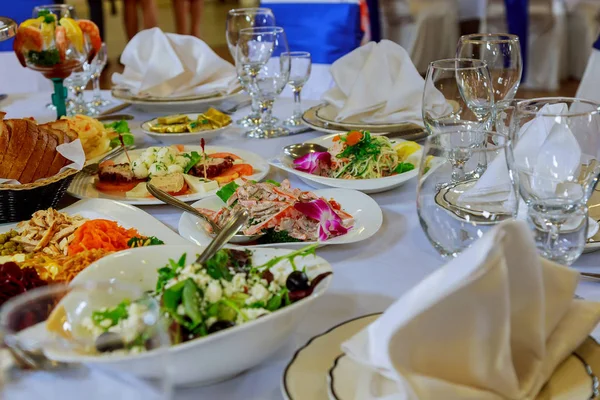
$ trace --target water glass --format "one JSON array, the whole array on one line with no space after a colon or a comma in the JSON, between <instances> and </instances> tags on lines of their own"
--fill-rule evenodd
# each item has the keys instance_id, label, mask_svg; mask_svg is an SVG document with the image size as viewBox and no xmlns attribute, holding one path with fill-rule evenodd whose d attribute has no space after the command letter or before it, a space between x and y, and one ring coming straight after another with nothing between
<instances>
[{"instance_id":1,"label":"water glass","mask_svg":"<svg viewBox=\"0 0 600 400\"><path fill-rule=\"evenodd\" d=\"M518 185L520 194L527 206L530 221L541 234L536 234L539 250L544 257L566 265L573 263L582 253L585 236L572 235L573 226L581 226L581 216L598 180L600 173L600 104L581 99L571 98L542 98L518 102L508 125L511 133L511 145L507 154L507 159L511 169L515 171L515 181Z\"/></svg>"},{"instance_id":2,"label":"water glass","mask_svg":"<svg viewBox=\"0 0 600 400\"><path fill-rule=\"evenodd\" d=\"M294 96L294 111L292 116L284 121L284 125L293 127L298 126L303 124L302 119L303 111L301 105L301 91L304 85L308 80L310 76L312 63L310 52L290 52L281 54L282 59L289 58L290 66L290 76L288 84L291 86Z\"/></svg>"},{"instance_id":3,"label":"water glass","mask_svg":"<svg viewBox=\"0 0 600 400\"><path fill-rule=\"evenodd\" d=\"M483 61L470 59L448 59L431 62L427 71L423 96L422 115L427 131L432 134L460 129L481 131L488 127L493 116L494 96L491 79L488 68Z\"/></svg>"},{"instance_id":4,"label":"water glass","mask_svg":"<svg viewBox=\"0 0 600 400\"><path fill-rule=\"evenodd\" d=\"M34 7L32 14L33 18L37 18L40 11L48 11L53 14L57 16L58 19L63 18L67 18L78 19L74 5L60 4L51 4L52 2L49 1L50 4L42 5Z\"/></svg>"},{"instance_id":5,"label":"water glass","mask_svg":"<svg viewBox=\"0 0 600 400\"><path fill-rule=\"evenodd\" d=\"M508 136L488 131L464 130L456 130L443 133L436 133L428 137L424 146L419 169L417 192L417 210L421 226L430 242L445 259L457 256L500 222L516 218L518 211L518 204L515 185L511 182L505 156L509 141ZM481 174L474 172L479 170L482 157L489 161L489 168ZM464 172L460 177L455 176L457 170Z\"/></svg>"},{"instance_id":6,"label":"water glass","mask_svg":"<svg viewBox=\"0 0 600 400\"><path fill-rule=\"evenodd\" d=\"M275 26L275 19L271 10L267 8L240 8L230 10L227 17L226 24L226 39L232 58L236 60L236 48L239 38L240 30L247 28L256 27ZM254 127L260 123L260 118L259 105L256 99L252 98L252 111L249 115L235 122L238 124L245 127Z\"/></svg>"},{"instance_id":7,"label":"water glass","mask_svg":"<svg viewBox=\"0 0 600 400\"><path fill-rule=\"evenodd\" d=\"M92 70L91 65L86 62L82 66L75 69L68 78L64 79L64 84L70 92L72 102L67 110L67 115L75 115L79 114L84 115L95 115L99 112L94 107L90 107L85 101L84 96L84 90L90 79L92 74Z\"/></svg>"},{"instance_id":8,"label":"water glass","mask_svg":"<svg viewBox=\"0 0 600 400\"><path fill-rule=\"evenodd\" d=\"M283 27L256 27L241 30L236 53L236 67L239 79L243 87L252 97L257 99L261 110L260 124L248 133L248 137L261 138L268 138L286 135L290 132L285 128L277 126L272 117L272 109L275 97L281 93L289 80L290 74L290 58L281 55L289 52L288 42Z\"/></svg>"},{"instance_id":9,"label":"water glass","mask_svg":"<svg viewBox=\"0 0 600 400\"><path fill-rule=\"evenodd\" d=\"M0 312L0 326L5 344L15 363L7 370L0 371L0 398L8 400L42 398L102 400L107 399L169 400L172 391L167 350L170 343L166 326L160 320L160 305L137 287L107 282L89 282L78 285L57 284L38 288L12 298L5 303ZM160 361L145 369L147 376L143 379L126 370L115 361L106 362L105 357L134 357L143 358L144 354L128 354L115 352L108 354L98 352L103 348L86 326L93 323L94 311L117 306L124 301L136 301L138 313L132 326L148 352L157 352ZM112 337L107 346L118 346L130 332L113 330L104 337Z\"/></svg>"},{"instance_id":10,"label":"water glass","mask_svg":"<svg viewBox=\"0 0 600 400\"><path fill-rule=\"evenodd\" d=\"M93 98L91 103L87 106L96 109L108 105L112 103L111 101L103 98L102 93L100 87L100 79L102 72L106 65L108 61L108 55L106 45L107 44L103 43L100 49L94 58L91 64L91 75L93 86Z\"/></svg>"},{"instance_id":11,"label":"water glass","mask_svg":"<svg viewBox=\"0 0 600 400\"><path fill-rule=\"evenodd\" d=\"M496 103L503 100L510 100L514 98L518 90L522 75L522 64L520 43L518 36L509 34L500 34L492 33L486 34L476 33L478 34L463 35L459 40L456 55L457 58L463 58L476 59L485 62L488 68L494 93L494 99Z\"/></svg>"}]
</instances>

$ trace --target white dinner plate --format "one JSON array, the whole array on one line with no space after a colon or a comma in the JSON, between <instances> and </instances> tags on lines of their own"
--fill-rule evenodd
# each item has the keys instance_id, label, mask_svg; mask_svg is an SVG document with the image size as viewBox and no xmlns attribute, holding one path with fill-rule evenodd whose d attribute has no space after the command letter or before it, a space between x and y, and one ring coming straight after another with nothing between
<instances>
[{"instance_id":1,"label":"white dinner plate","mask_svg":"<svg viewBox=\"0 0 600 400\"><path fill-rule=\"evenodd\" d=\"M112 200L102 199L84 199L58 211L71 215L76 214L89 219L105 219L114 221L126 229L133 228L137 230L140 234L148 236L154 236L161 240L166 244L173 245L184 245L189 243L186 240L146 212L136 207ZM16 228L17 223L0 225L0 234Z\"/></svg>"},{"instance_id":2,"label":"white dinner plate","mask_svg":"<svg viewBox=\"0 0 600 400\"><path fill-rule=\"evenodd\" d=\"M319 176L300 171L294 168L293 159L282 153L279 155L269 160L269 164L293 174L297 176L308 185L315 188L325 188L330 187L357 190L366 193L377 193L397 188L418 175L418 165L412 170L404 173L388 177L372 179L341 179ZM329 149L333 144L333 138L338 134L332 134L325 136L306 141L308 143L317 143ZM390 139L393 145L394 144L404 141L403 139Z\"/></svg>"},{"instance_id":3,"label":"white dinner plate","mask_svg":"<svg viewBox=\"0 0 600 400\"><path fill-rule=\"evenodd\" d=\"M353 228L346 234L332 238L320 243L321 245L344 244L353 243L368 239L380 229L383 219L381 208L372 198L360 192L341 189L325 189L313 191L316 195L327 199L333 199L340 204L343 210L353 216L354 220ZM204 222L198 218L188 213L183 213L180 219L178 228L180 235L196 244L206 246L212 239L204 228ZM196 208L205 208L215 210L221 209L225 204L218 196L210 196L191 205ZM257 245L252 247L299 248L317 242L294 242L290 243L278 243Z\"/></svg>"},{"instance_id":4,"label":"white dinner plate","mask_svg":"<svg viewBox=\"0 0 600 400\"><path fill-rule=\"evenodd\" d=\"M248 96L238 91L227 95L221 95L217 93L211 93L203 95L179 97L174 98L146 97L132 95L127 89L119 88L113 88L111 92L113 97L124 102L130 103L139 109L150 113L173 112L197 112L199 108L221 103L225 101L241 101Z\"/></svg>"},{"instance_id":5,"label":"white dinner plate","mask_svg":"<svg viewBox=\"0 0 600 400\"><path fill-rule=\"evenodd\" d=\"M132 198L127 198L124 193L120 195L107 194L97 190L94 184L97 176L81 173L76 175L68 189L68 193L77 198L103 198L120 201L124 203L138 205L158 205L164 203L157 199L153 198L142 199ZM263 158L256 154L245 150L230 147L210 146L206 146L205 149L207 154L222 152L229 152L237 155L246 163L251 164L254 169L254 174L245 178L258 181L262 180L269 172L269 165ZM196 192L176 197L183 202L195 201L213 195L217 190L203 193ZM201 153L202 149L200 145L184 145L184 152L196 151ZM132 160L138 157L142 153L144 149L137 149L129 152L129 155ZM124 154L114 159L115 163L127 162L127 156ZM239 179L236 181L241 184L243 182Z\"/></svg>"},{"instance_id":6,"label":"white dinner plate","mask_svg":"<svg viewBox=\"0 0 600 400\"><path fill-rule=\"evenodd\" d=\"M188 144L192 143L196 144L200 143L200 139L203 138L209 140L216 137L232 126L230 124L221 128L201 131L197 132L173 133L164 133L154 132L150 130L150 126L157 123L157 117L141 124L142 131L147 135L167 145L178 144ZM187 114L188 118L193 121L197 120L199 113Z\"/></svg>"},{"instance_id":7,"label":"white dinner plate","mask_svg":"<svg viewBox=\"0 0 600 400\"><path fill-rule=\"evenodd\" d=\"M370 123L362 122L358 116L351 117L342 122L334 120L338 116L338 111L336 107L330 104L322 104L315 109L315 114L317 119L324 123L344 129L348 131L353 130L367 130L371 132L395 132L410 129L417 129L423 131L423 128L411 122L395 123Z\"/></svg>"}]
</instances>

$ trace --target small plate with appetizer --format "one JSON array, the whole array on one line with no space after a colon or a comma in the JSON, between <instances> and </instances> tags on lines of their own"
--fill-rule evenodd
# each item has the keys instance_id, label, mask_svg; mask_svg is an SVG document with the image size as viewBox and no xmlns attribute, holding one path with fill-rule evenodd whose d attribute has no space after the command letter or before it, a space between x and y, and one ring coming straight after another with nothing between
<instances>
[{"instance_id":1,"label":"small plate with appetizer","mask_svg":"<svg viewBox=\"0 0 600 400\"><path fill-rule=\"evenodd\" d=\"M398 187L417 176L423 150L421 145L415 142L401 139L391 139L382 135L373 135L367 131L354 131L343 134L333 134L310 140L306 143L314 143L324 147L327 151L310 153L294 160L290 156L282 154L268 161L274 166L296 175L307 184L316 188L322 188L331 187L358 190L365 193L376 193L386 191Z\"/></svg>"},{"instance_id":2,"label":"small plate with appetizer","mask_svg":"<svg viewBox=\"0 0 600 400\"><path fill-rule=\"evenodd\" d=\"M263 182L247 182L240 186L236 181L224 186L215 194L191 205L210 218L219 226L223 226L233 212L240 208L248 209L251 218L241 231L244 235L264 234L254 243L245 244L251 246L295 248L314 243L321 245L354 243L370 238L380 229L383 220L381 208L372 198L361 192L342 189L325 189L312 192L291 187L288 180L277 182L269 180ZM211 241L210 228L206 222L188 213L183 213L179 222L179 232L181 236L200 245L206 245Z\"/></svg>"},{"instance_id":3,"label":"small plate with appetizer","mask_svg":"<svg viewBox=\"0 0 600 400\"><path fill-rule=\"evenodd\" d=\"M33 288L51 283L70 282L75 276L89 265L101 258L116 252L136 247L165 244L176 245L189 243L185 239L139 208L106 199L89 199L80 201L59 211L52 208L35 212L30 219L13 224L0 224L0 301L0 305L11 297ZM17 286L10 284L16 281L21 283Z\"/></svg>"},{"instance_id":4,"label":"small plate with appetizer","mask_svg":"<svg viewBox=\"0 0 600 400\"><path fill-rule=\"evenodd\" d=\"M227 147L184 145L153 147L126 152L113 160L101 164L97 173L93 175L81 173L76 176L67 191L72 195L79 198L106 198L136 205L154 205L163 203L150 195L146 188L146 183L151 182L154 186L175 196L182 201L195 201L213 194L222 186L235 180L242 184L244 179L260 182L268 173L269 167L267 162L256 154L248 151Z\"/></svg>"},{"instance_id":5,"label":"small plate with appetizer","mask_svg":"<svg viewBox=\"0 0 600 400\"><path fill-rule=\"evenodd\" d=\"M144 122L141 127L145 134L165 144L176 144L197 143L201 137L208 140L218 135L231 125L231 117L213 108L209 108L205 113L195 114L178 114L160 117Z\"/></svg>"}]
</instances>

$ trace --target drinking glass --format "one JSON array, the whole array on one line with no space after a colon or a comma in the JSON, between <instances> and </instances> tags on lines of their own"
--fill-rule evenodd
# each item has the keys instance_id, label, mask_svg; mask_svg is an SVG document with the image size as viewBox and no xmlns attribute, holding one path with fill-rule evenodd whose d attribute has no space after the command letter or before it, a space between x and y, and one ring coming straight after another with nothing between
<instances>
[{"instance_id":1,"label":"drinking glass","mask_svg":"<svg viewBox=\"0 0 600 400\"><path fill-rule=\"evenodd\" d=\"M542 98L518 102L508 125L511 133L511 145L507 154L507 160L511 169L515 171L515 181L518 185L520 194L527 206L528 212L528 219L534 231L539 252L546 258L569 266L579 257L585 244L585 235L573 235L573 231L578 231L587 225L587 211L585 207L597 183L600 171L600 104L585 100L573 98Z\"/></svg>"},{"instance_id":2,"label":"drinking glass","mask_svg":"<svg viewBox=\"0 0 600 400\"><path fill-rule=\"evenodd\" d=\"M301 105L301 91L304 85L309 79L311 71L311 56L309 52L296 52L283 53L281 57L289 58L290 66L290 76L288 84L291 86L294 96L294 111L292 116L284 121L284 125L289 126L298 126L303 124L302 119L303 111Z\"/></svg>"},{"instance_id":3,"label":"drinking glass","mask_svg":"<svg viewBox=\"0 0 600 400\"><path fill-rule=\"evenodd\" d=\"M248 133L248 137L261 138L268 138L286 135L290 132L285 128L276 126L272 116L272 108L275 97L280 94L289 80L290 72L290 58L281 55L289 52L288 42L283 27L257 27L241 29L236 54L236 65L238 76L242 85L252 97L257 99L261 110L260 124Z\"/></svg>"},{"instance_id":4,"label":"drinking glass","mask_svg":"<svg viewBox=\"0 0 600 400\"><path fill-rule=\"evenodd\" d=\"M463 35L459 40L456 55L457 58L464 58L477 59L485 62L488 68L494 93L494 99L496 103L503 100L509 100L514 98L518 89L521 80L522 70L522 64L520 44L518 36L509 34L484 34L476 33L478 34Z\"/></svg>"},{"instance_id":5,"label":"drinking glass","mask_svg":"<svg viewBox=\"0 0 600 400\"><path fill-rule=\"evenodd\" d=\"M0 380L0 397L7 400L29 398L48 398L102 400L110 398L124 399L168 400L171 396L171 383L167 349L170 342L166 327L160 319L160 307L156 300L146 295L138 287L106 282L88 282L77 285L58 284L38 288L12 298L5 303L0 312L0 325L5 343L15 361L13 366L5 372ZM87 329L89 325L96 327L94 311L116 307L124 300L136 305L136 319L130 315L122 331L113 327L98 336ZM125 354L122 346L130 344L132 335L140 342L139 347L155 353L160 362L144 367L145 380L126 370L115 361L106 362L109 357L121 357L144 358L146 352ZM125 308L129 314L132 308ZM98 324L104 325L105 319Z\"/></svg>"},{"instance_id":6,"label":"drinking glass","mask_svg":"<svg viewBox=\"0 0 600 400\"><path fill-rule=\"evenodd\" d=\"M435 133L428 137L424 146L419 170L417 192L417 211L421 225L428 239L439 253L445 258L455 257L500 222L516 218L518 211L518 204L515 185L510 179L505 154L509 141L508 136L488 131L466 130L455 130L442 133ZM479 169L481 157L489 161L489 168L481 174L468 173ZM464 172L460 180L456 178L455 172L458 168Z\"/></svg>"},{"instance_id":7,"label":"drinking glass","mask_svg":"<svg viewBox=\"0 0 600 400\"><path fill-rule=\"evenodd\" d=\"M271 10L267 8L241 8L230 10L226 21L226 39L231 55L235 62L236 56L236 48L239 38L239 34L242 29L256 27L275 26L275 19ZM256 99L252 99L251 113L245 117L235 122L243 127L253 127L259 124L260 118L259 105Z\"/></svg>"},{"instance_id":8,"label":"drinking glass","mask_svg":"<svg viewBox=\"0 0 600 400\"><path fill-rule=\"evenodd\" d=\"M483 61L470 59L446 59L432 62L429 66L427 72L423 97L422 114L425 126L429 134L433 134L456 129L473 130L483 130L488 127L493 115L494 95L488 68Z\"/></svg>"},{"instance_id":9,"label":"drinking glass","mask_svg":"<svg viewBox=\"0 0 600 400\"><path fill-rule=\"evenodd\" d=\"M33 18L37 18L40 11L46 10L60 18L66 17L67 18L77 19L78 17L74 6L66 4L53 4L51 3L47 5L42 5L34 7L32 14Z\"/></svg>"},{"instance_id":10,"label":"drinking glass","mask_svg":"<svg viewBox=\"0 0 600 400\"><path fill-rule=\"evenodd\" d=\"M102 72L106 65L108 60L108 55L106 45L107 44L103 43L99 51L96 55L91 64L91 76L93 84L93 97L92 101L89 106L96 109L100 107L108 105L112 103L111 101L103 98L102 93L100 87L100 79Z\"/></svg>"},{"instance_id":11,"label":"drinking glass","mask_svg":"<svg viewBox=\"0 0 600 400\"><path fill-rule=\"evenodd\" d=\"M95 108L87 104L84 98L84 90L92 75L92 66L86 62L74 70L69 77L64 80L64 84L71 94L72 102L66 114L71 116L77 114L88 115L95 115L99 112Z\"/></svg>"}]
</instances>

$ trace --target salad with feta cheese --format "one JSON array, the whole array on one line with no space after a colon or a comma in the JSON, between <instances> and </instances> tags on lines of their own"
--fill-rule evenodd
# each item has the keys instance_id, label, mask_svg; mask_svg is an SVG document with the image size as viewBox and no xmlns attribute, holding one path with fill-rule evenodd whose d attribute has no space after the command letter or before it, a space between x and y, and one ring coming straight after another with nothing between
<instances>
[{"instance_id":1,"label":"salad with feta cheese","mask_svg":"<svg viewBox=\"0 0 600 400\"><path fill-rule=\"evenodd\" d=\"M184 254L177 260L170 260L169 264L159 269L156 287L152 295L160 304L162 313L168 325L172 344L179 344L248 322L277 311L311 295L316 286L331 272L317 274L310 268L297 269L294 259L315 256L316 245L310 245L298 250L272 258L261 264L253 263L253 252L249 250L221 249L204 264L186 262L191 255ZM90 332L96 340L96 350L101 353L119 351L140 352L150 349L139 328L144 310L144 301L124 301L115 307L95 311L81 323L83 328ZM114 339L108 347L102 339L109 334L119 336L119 346L114 345Z\"/></svg>"}]
</instances>

